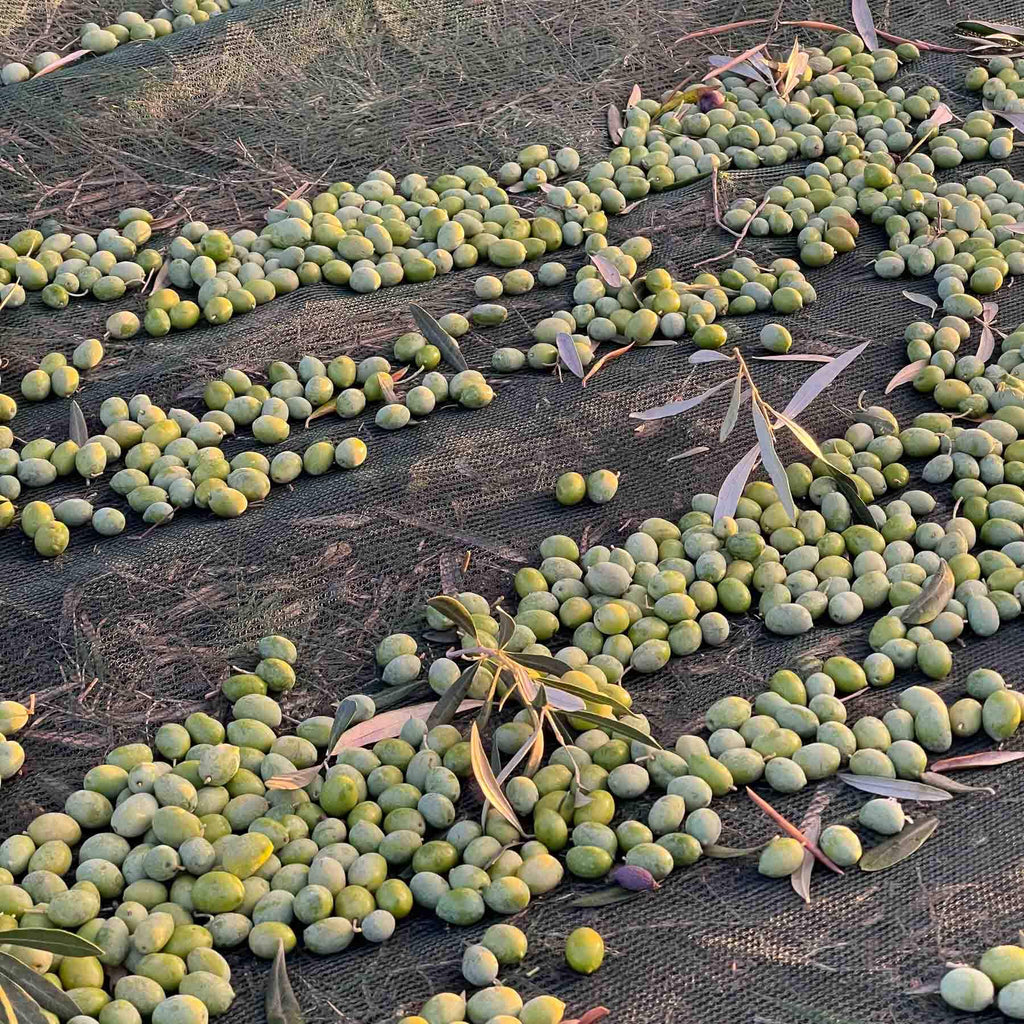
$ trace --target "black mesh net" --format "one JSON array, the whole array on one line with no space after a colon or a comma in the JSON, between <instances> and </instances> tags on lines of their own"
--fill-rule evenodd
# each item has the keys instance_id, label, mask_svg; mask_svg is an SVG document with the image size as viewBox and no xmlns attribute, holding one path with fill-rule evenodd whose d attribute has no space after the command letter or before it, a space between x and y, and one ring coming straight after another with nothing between
<instances>
[{"instance_id":1,"label":"black mesh net","mask_svg":"<svg viewBox=\"0 0 1024 1024\"><path fill-rule=\"evenodd\" d=\"M688 343L617 359L587 385L529 372L495 380L496 400L486 411L441 410L417 428L386 435L368 419L295 426L285 449L358 433L370 454L358 472L298 480L233 522L190 513L145 536L136 516L123 536L108 541L78 529L60 560L41 561L16 529L0 534L0 672L6 697L36 700L37 715L25 733L26 769L0 795L5 834L59 804L107 749L201 708L227 711L216 691L228 664L251 664L255 639L272 630L294 637L300 648L300 686L285 701L290 720L325 712L344 694L375 688L371 645L394 629L420 630L423 599L439 590L511 594L511 576L551 532L608 543L651 514L677 519L695 491L714 491L753 433L741 427L724 451L716 440L725 397L690 415L637 427L627 412L700 392L722 371L688 365ZM850 21L842 4L657 5L475 2L423 5L407 0L256 0L185 34L130 46L0 94L0 234L55 214L71 225L98 230L121 206L144 205L158 217L183 214L225 227L257 226L276 189L362 176L375 166L434 174L468 161L497 165L531 140L577 147L587 163L607 152L603 109L638 82L653 95L706 68L707 53L793 39L777 18ZM1020 785L1012 768L979 776L998 790L941 805L939 831L914 858L884 874L815 875L810 907L781 883L760 878L750 861L706 861L673 875L656 895L590 912L565 906L582 884L566 884L519 916L533 951L523 966L503 976L526 997L553 991L577 1014L604 1003L623 1024L693 1020L828 1024L959 1019L936 1000L903 995L950 960L973 960L986 945L1013 940L1022 915ZM259 375L269 360L387 353L396 334L411 329L410 300L437 314L471 307L473 271L362 298L326 285L304 289L223 327L111 343L77 396L91 424L104 397L145 392L161 405L197 409L204 383L230 365ZM922 313L865 264L885 244L882 229L864 226L856 252L808 275L820 299L789 322L798 350L836 354L866 339L873 345L801 418L818 438L841 434L860 391L874 401L904 360L903 326ZM415 1010L432 991L461 987L460 952L485 926L456 931L417 911L382 948L361 944L330 960L295 955L291 972L309 1021L384 1022ZM845 630L818 628L795 642L769 637L755 618L733 618L729 645L673 662L654 677L634 677L630 689L661 735L672 738L720 695L757 692L769 672L797 653L866 655L867 621ZM612 241L650 230L658 264L685 279L694 263L725 251L705 182L651 199L610 229ZM0 319L6 390L45 352L96 335L109 309L84 301L56 316L30 303ZM115 15L118 4L64 5L17 0L0 11L0 46L8 60L71 42L80 22ZM507 325L462 339L471 366L488 367L494 346L521 344L544 311L571 306L569 286L513 299ZM957 4L876 6L880 27L950 45L953 19L977 13ZM1022 658L1016 627L957 649L954 676L939 689L958 696L968 669L987 664L1016 681ZM611 505L559 508L550 493L559 472L603 467L622 472L621 490ZM978 104L961 89L967 58L930 53L902 74L911 85L931 80L960 115ZM564 936L581 922L598 926L609 949L603 969L585 980L562 964ZM774 828L739 794L717 803L729 846L755 845ZM267 965L232 956L238 999L226 1020L259 1020ZM758 363L755 373L770 402L782 404L814 367L797 363ZM19 437L66 436L66 404L52 401L18 412ZM793 166L728 176L732 193L756 196ZM703 26L762 17L773 23L674 45L679 36ZM860 799L833 783L824 824L852 821ZM896 696L891 690L857 699L854 714L883 713ZM748 241L755 257L794 255L792 240ZM1000 292L1000 325L1011 329L1021 314L1013 287ZM931 406L906 388L890 404L902 419ZM774 803L798 822L815 792L810 789ZM741 320L740 347L753 353L764 315ZM86 496L90 488L63 482L44 497ZM1000 20L1024 20L1024 3L1000 8ZM247 434L224 445L229 456L251 444ZM573 273L584 257L571 249L561 256ZM101 503L127 507L100 482ZM672 459L705 443L710 452Z\"/></svg>"}]
</instances>

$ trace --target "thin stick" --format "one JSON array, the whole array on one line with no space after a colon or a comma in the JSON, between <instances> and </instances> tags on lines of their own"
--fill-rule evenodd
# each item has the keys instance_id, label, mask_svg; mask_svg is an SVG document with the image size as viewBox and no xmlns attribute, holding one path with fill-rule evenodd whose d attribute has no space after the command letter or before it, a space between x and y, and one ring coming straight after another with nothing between
<instances>
[{"instance_id":1,"label":"thin stick","mask_svg":"<svg viewBox=\"0 0 1024 1024\"><path fill-rule=\"evenodd\" d=\"M693 39L711 35L715 35L752 26L771 23L772 19L766 18L759 18L725 24L689 33L675 40L672 46ZM877 30L877 34L887 40L899 43L907 42L912 43L922 49L938 52L951 53L963 53L969 51L965 48L952 48L919 40L917 41ZM779 22L780 26L802 27L832 32L855 32L855 29L820 21L797 20Z\"/></svg>"},{"instance_id":2,"label":"thin stick","mask_svg":"<svg viewBox=\"0 0 1024 1024\"><path fill-rule=\"evenodd\" d=\"M731 249L724 253L706 259L694 264L695 267L725 259L733 255L739 248L746 236L753 221L769 201L769 197L767 194L747 221L741 233L735 237L738 239Z\"/></svg>"},{"instance_id":3,"label":"thin stick","mask_svg":"<svg viewBox=\"0 0 1024 1024\"><path fill-rule=\"evenodd\" d=\"M747 786L746 791L749 798L793 838L799 842L818 860L836 874L843 875L843 871L830 859L796 827Z\"/></svg>"}]
</instances>

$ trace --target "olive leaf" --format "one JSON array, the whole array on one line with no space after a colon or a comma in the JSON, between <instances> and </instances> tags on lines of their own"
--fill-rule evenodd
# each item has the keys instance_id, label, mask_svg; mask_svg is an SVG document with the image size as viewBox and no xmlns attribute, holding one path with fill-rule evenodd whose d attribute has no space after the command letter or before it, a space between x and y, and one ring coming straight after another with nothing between
<instances>
[{"instance_id":1,"label":"olive leaf","mask_svg":"<svg viewBox=\"0 0 1024 1024\"><path fill-rule=\"evenodd\" d=\"M938 303L929 296L919 293L903 290L902 295L909 300L924 307L929 308L931 316L934 316L938 307Z\"/></svg>"},{"instance_id":2,"label":"olive leaf","mask_svg":"<svg viewBox=\"0 0 1024 1024\"><path fill-rule=\"evenodd\" d=\"M863 423L871 427L876 436L883 436L895 435L898 431L891 421L881 416L877 416L864 410L860 410L852 417L855 422Z\"/></svg>"},{"instance_id":3,"label":"olive leaf","mask_svg":"<svg viewBox=\"0 0 1024 1024\"><path fill-rule=\"evenodd\" d=\"M304 1024L305 1019L289 980L285 964L284 942L279 940L278 947L271 969L265 997L267 1024Z\"/></svg>"},{"instance_id":4,"label":"olive leaf","mask_svg":"<svg viewBox=\"0 0 1024 1024\"><path fill-rule=\"evenodd\" d=\"M821 450L813 436L793 419L781 413L774 413L776 417L812 455L819 459L828 460Z\"/></svg>"},{"instance_id":5,"label":"olive leaf","mask_svg":"<svg viewBox=\"0 0 1024 1024\"><path fill-rule=\"evenodd\" d=\"M80 448L88 442L88 430L84 415L79 404L76 400L71 400L69 410L69 428L68 437Z\"/></svg>"},{"instance_id":6,"label":"olive leaf","mask_svg":"<svg viewBox=\"0 0 1024 1024\"><path fill-rule=\"evenodd\" d=\"M490 719L495 703L494 699L497 689L498 682L503 668L500 666L493 672L485 701L482 708L477 717L476 722L477 726L481 731L485 730Z\"/></svg>"},{"instance_id":7,"label":"olive leaf","mask_svg":"<svg viewBox=\"0 0 1024 1024\"><path fill-rule=\"evenodd\" d=\"M521 652L506 652L509 659L525 668L555 676L560 677L571 670L571 666L561 660L543 655L529 654Z\"/></svg>"},{"instance_id":8,"label":"olive leaf","mask_svg":"<svg viewBox=\"0 0 1024 1024\"><path fill-rule=\"evenodd\" d=\"M14 1013L17 1024L47 1024L47 1019L39 1005L21 986L11 981L6 981L3 985L3 989L10 1006Z\"/></svg>"},{"instance_id":9,"label":"olive leaf","mask_svg":"<svg viewBox=\"0 0 1024 1024\"><path fill-rule=\"evenodd\" d=\"M876 528L876 524L867 506L861 497L859 490L853 478L831 463L827 459L823 459L824 465L828 474L835 482L839 491L846 499L850 507L852 516L857 523Z\"/></svg>"},{"instance_id":10,"label":"olive leaf","mask_svg":"<svg viewBox=\"0 0 1024 1024\"><path fill-rule=\"evenodd\" d=\"M839 773L837 777L847 785L855 789L890 798L924 802L940 802L952 799L950 794L934 787L912 781L846 773Z\"/></svg>"},{"instance_id":11,"label":"olive leaf","mask_svg":"<svg viewBox=\"0 0 1024 1024\"><path fill-rule=\"evenodd\" d=\"M892 377L886 386L884 394L889 394L898 387L914 379L921 370L928 365L928 359L919 359L905 366Z\"/></svg>"},{"instance_id":12,"label":"olive leaf","mask_svg":"<svg viewBox=\"0 0 1024 1024\"><path fill-rule=\"evenodd\" d=\"M866 871L884 870L904 860L918 850L937 828L939 821L937 817L927 817L918 820L913 824L906 827L898 834L864 853L859 863L861 870Z\"/></svg>"},{"instance_id":13,"label":"olive leaf","mask_svg":"<svg viewBox=\"0 0 1024 1024\"><path fill-rule=\"evenodd\" d=\"M703 349L695 352L690 355L688 361L693 365L704 363L718 361L734 361L731 357L718 350L712 349Z\"/></svg>"},{"instance_id":14,"label":"olive leaf","mask_svg":"<svg viewBox=\"0 0 1024 1024\"><path fill-rule=\"evenodd\" d=\"M374 697L375 708L377 713L387 709L402 705L411 697L425 696L433 692L421 679L408 684L391 688Z\"/></svg>"},{"instance_id":15,"label":"olive leaf","mask_svg":"<svg viewBox=\"0 0 1024 1024\"><path fill-rule=\"evenodd\" d=\"M476 627L471 615L464 605L455 598L445 595L440 595L428 599L427 605L452 621L456 626L460 630L470 638L475 641L477 637Z\"/></svg>"},{"instance_id":16,"label":"olive leaf","mask_svg":"<svg viewBox=\"0 0 1024 1024\"><path fill-rule=\"evenodd\" d=\"M757 459L759 448L755 444L730 471L720 488L713 518L716 522L723 517L732 517L736 510L739 499Z\"/></svg>"},{"instance_id":17,"label":"olive leaf","mask_svg":"<svg viewBox=\"0 0 1024 1024\"><path fill-rule=\"evenodd\" d=\"M745 62L738 64L734 64L730 69L732 73L766 85L771 86L770 76L766 76L758 66L752 62ZM718 70L732 59L723 55L713 54L708 57L708 61L713 69Z\"/></svg>"},{"instance_id":18,"label":"olive leaf","mask_svg":"<svg viewBox=\"0 0 1024 1024\"><path fill-rule=\"evenodd\" d=\"M900 617L904 625L925 625L935 619L945 608L955 589L956 584L954 575L946 560L942 558L938 570L928 579L920 592L904 609Z\"/></svg>"},{"instance_id":19,"label":"olive leaf","mask_svg":"<svg viewBox=\"0 0 1024 1024\"><path fill-rule=\"evenodd\" d=\"M878 38L873 19L867 0L853 0L852 7L852 16L859 35L863 38L867 51L872 52L879 48Z\"/></svg>"},{"instance_id":20,"label":"olive leaf","mask_svg":"<svg viewBox=\"0 0 1024 1024\"><path fill-rule=\"evenodd\" d=\"M796 523L797 513L788 476L776 449L773 434L759 401L753 400L751 409L755 430L759 443L762 461L776 490L779 499L791 523Z\"/></svg>"},{"instance_id":21,"label":"olive leaf","mask_svg":"<svg viewBox=\"0 0 1024 1024\"><path fill-rule=\"evenodd\" d=\"M759 853L763 850L765 844L760 845L747 848L736 848L715 844L703 848L703 855L716 859L730 859L753 855Z\"/></svg>"},{"instance_id":22,"label":"olive leaf","mask_svg":"<svg viewBox=\"0 0 1024 1024\"><path fill-rule=\"evenodd\" d=\"M791 886L794 891L806 904L810 904L810 882L815 858L808 849L804 847L802 863L790 876ZM801 822L801 830L811 843L817 843L821 832L821 822L819 816L815 815Z\"/></svg>"},{"instance_id":23,"label":"olive leaf","mask_svg":"<svg viewBox=\"0 0 1024 1024\"><path fill-rule=\"evenodd\" d=\"M6 953L1 953L0 958L0 982L6 990L10 981L25 991L31 998L46 1010L62 1018L74 1017L79 1011L77 1005L62 990L58 989L21 961Z\"/></svg>"},{"instance_id":24,"label":"olive leaf","mask_svg":"<svg viewBox=\"0 0 1024 1024\"><path fill-rule=\"evenodd\" d=\"M339 738L330 754L335 756L346 747L360 747L375 743L379 740L393 738L399 735L403 726L411 718L427 718L437 702L431 701L376 715L370 720L356 724L344 732ZM462 701L457 710L459 714L481 707L483 701L471 699Z\"/></svg>"},{"instance_id":25,"label":"olive leaf","mask_svg":"<svg viewBox=\"0 0 1024 1024\"><path fill-rule=\"evenodd\" d=\"M492 805L498 813L522 835L526 834L512 807L500 786L485 753L477 726L475 722L471 725L470 738L470 758L473 775L484 796L483 818L486 819L488 805Z\"/></svg>"},{"instance_id":26,"label":"olive leaf","mask_svg":"<svg viewBox=\"0 0 1024 1024\"><path fill-rule=\"evenodd\" d=\"M615 886L596 891L577 898L571 901L567 905L574 908L598 908L628 901L640 897L642 893L626 890L619 886Z\"/></svg>"},{"instance_id":27,"label":"olive leaf","mask_svg":"<svg viewBox=\"0 0 1024 1024\"><path fill-rule=\"evenodd\" d=\"M94 943L75 934L61 929L33 927L34 928L21 928L4 934L4 944L37 949L57 955L74 957L95 956L102 956L105 952Z\"/></svg>"},{"instance_id":28,"label":"olive leaf","mask_svg":"<svg viewBox=\"0 0 1024 1024\"><path fill-rule=\"evenodd\" d=\"M597 254L593 254L589 257L592 263L597 270L602 282L609 287L617 289L623 285L624 280L620 272L607 258Z\"/></svg>"},{"instance_id":29,"label":"olive leaf","mask_svg":"<svg viewBox=\"0 0 1024 1024\"><path fill-rule=\"evenodd\" d=\"M998 303L985 303L983 308L981 337L976 355L979 360L986 362L990 359L994 351L995 339L991 324L998 311Z\"/></svg>"},{"instance_id":30,"label":"olive leaf","mask_svg":"<svg viewBox=\"0 0 1024 1024\"><path fill-rule=\"evenodd\" d=\"M814 399L844 371L866 348L871 342L865 342L834 358L829 364L814 372L800 387L783 410L784 414L794 418L800 415Z\"/></svg>"},{"instance_id":31,"label":"olive leaf","mask_svg":"<svg viewBox=\"0 0 1024 1024\"><path fill-rule=\"evenodd\" d=\"M499 606L497 612L499 621L498 646L500 649L504 649L514 633L516 626L515 621L509 613Z\"/></svg>"},{"instance_id":32,"label":"olive leaf","mask_svg":"<svg viewBox=\"0 0 1024 1024\"><path fill-rule=\"evenodd\" d=\"M985 110L990 110L995 115L1005 120L1019 131L1024 131L1024 114L1014 113L1002 110L998 110L991 106L990 102L986 100L983 104Z\"/></svg>"},{"instance_id":33,"label":"olive leaf","mask_svg":"<svg viewBox=\"0 0 1024 1024\"><path fill-rule=\"evenodd\" d=\"M781 87L778 91L783 98L788 98L790 94L809 64L809 55L800 49L798 38L795 38L792 49L789 56L782 66L785 72Z\"/></svg>"},{"instance_id":34,"label":"olive leaf","mask_svg":"<svg viewBox=\"0 0 1024 1024\"><path fill-rule=\"evenodd\" d=\"M543 723L539 716L534 710L530 709L531 717L535 727L534 731L514 754L508 763L498 775L496 781L499 786L503 785L515 769L531 752L539 740L543 744Z\"/></svg>"},{"instance_id":35,"label":"olive leaf","mask_svg":"<svg viewBox=\"0 0 1024 1024\"><path fill-rule=\"evenodd\" d=\"M3 1014L3 1024L18 1024L18 1017L4 988L0 985L0 1010Z\"/></svg>"},{"instance_id":36,"label":"olive leaf","mask_svg":"<svg viewBox=\"0 0 1024 1024\"><path fill-rule=\"evenodd\" d=\"M428 730L438 725L449 724L467 693L480 667L477 662L473 662L464 670L456 681L444 691L426 719Z\"/></svg>"},{"instance_id":37,"label":"olive leaf","mask_svg":"<svg viewBox=\"0 0 1024 1024\"><path fill-rule=\"evenodd\" d=\"M620 112L616 104L612 103L607 107L607 123L609 136L613 145L617 146L620 144L624 130Z\"/></svg>"},{"instance_id":38,"label":"olive leaf","mask_svg":"<svg viewBox=\"0 0 1024 1024\"><path fill-rule=\"evenodd\" d=\"M765 356L755 356L750 358L757 361L779 361L831 363L835 357L818 354L809 353L805 354L791 353L785 354Z\"/></svg>"},{"instance_id":39,"label":"olive leaf","mask_svg":"<svg viewBox=\"0 0 1024 1024\"><path fill-rule=\"evenodd\" d=\"M634 727L610 718L605 717L589 711L581 710L572 712L573 717L586 722L609 733L622 735L630 739L658 749L663 749L660 744L654 737L644 733Z\"/></svg>"},{"instance_id":40,"label":"olive leaf","mask_svg":"<svg viewBox=\"0 0 1024 1024\"><path fill-rule=\"evenodd\" d=\"M305 421L305 427L308 427L311 422L324 416L336 411L336 407L337 399L335 398L321 405L308 416Z\"/></svg>"},{"instance_id":41,"label":"olive leaf","mask_svg":"<svg viewBox=\"0 0 1024 1024\"><path fill-rule=\"evenodd\" d=\"M638 104L642 98L642 92L639 84L634 84L627 99L626 109L627 111Z\"/></svg>"},{"instance_id":42,"label":"olive leaf","mask_svg":"<svg viewBox=\"0 0 1024 1024\"><path fill-rule=\"evenodd\" d=\"M721 425L719 437L720 442L724 442L735 427L739 417L742 389L742 376L737 374L732 395L726 414Z\"/></svg>"},{"instance_id":43,"label":"olive leaf","mask_svg":"<svg viewBox=\"0 0 1024 1024\"><path fill-rule=\"evenodd\" d=\"M572 373L581 380L584 376L584 369L574 341L571 335L565 332L559 332L556 336L556 348L561 359Z\"/></svg>"},{"instance_id":44,"label":"olive leaf","mask_svg":"<svg viewBox=\"0 0 1024 1024\"><path fill-rule=\"evenodd\" d=\"M586 701L596 699L594 692L572 683L567 682L563 679L553 681L554 685L547 684L545 688L549 694L554 688L566 693L574 695ZM617 715L628 715L635 714L633 710L615 698L601 692L599 702L610 706Z\"/></svg>"},{"instance_id":45,"label":"olive leaf","mask_svg":"<svg viewBox=\"0 0 1024 1024\"><path fill-rule=\"evenodd\" d=\"M1002 23L994 23L976 20L956 21L956 27L962 31L972 33L980 36L1005 35L1024 41L1024 28Z\"/></svg>"},{"instance_id":46,"label":"olive leaf","mask_svg":"<svg viewBox=\"0 0 1024 1024\"><path fill-rule=\"evenodd\" d=\"M723 64L717 67L714 67L702 77L701 81L705 81L718 76L742 64L754 55L765 48L767 44L765 41L755 46L728 60Z\"/></svg>"},{"instance_id":47,"label":"olive leaf","mask_svg":"<svg viewBox=\"0 0 1024 1024\"><path fill-rule=\"evenodd\" d=\"M593 366L587 372L582 381L582 387L601 369L609 362L619 357L627 352L634 347L635 341L607 353L595 362Z\"/></svg>"},{"instance_id":48,"label":"olive leaf","mask_svg":"<svg viewBox=\"0 0 1024 1024\"><path fill-rule=\"evenodd\" d=\"M427 311L413 302L410 307L415 322L428 341L439 349L444 359L459 372L468 369L468 364L456 339L451 336Z\"/></svg>"},{"instance_id":49,"label":"olive leaf","mask_svg":"<svg viewBox=\"0 0 1024 1024\"><path fill-rule=\"evenodd\" d=\"M704 401L713 394L729 386L731 381L725 380L713 386L698 396L685 400L681 400L645 410L629 413L629 418L645 421L649 421L674 416L700 405Z\"/></svg>"},{"instance_id":50,"label":"olive leaf","mask_svg":"<svg viewBox=\"0 0 1024 1024\"><path fill-rule=\"evenodd\" d=\"M334 719L326 748L329 751L333 750L339 738L348 727L357 710L357 703L350 697L346 697L340 702Z\"/></svg>"},{"instance_id":51,"label":"olive leaf","mask_svg":"<svg viewBox=\"0 0 1024 1024\"><path fill-rule=\"evenodd\" d=\"M666 461L669 463L690 457L696 454L700 454L710 450L709 446L703 445L691 448L670 457Z\"/></svg>"},{"instance_id":52,"label":"olive leaf","mask_svg":"<svg viewBox=\"0 0 1024 1024\"><path fill-rule=\"evenodd\" d=\"M323 763L318 764L293 772L271 777L265 783L265 788L278 791L296 791L302 789L314 780L323 768Z\"/></svg>"},{"instance_id":53,"label":"olive leaf","mask_svg":"<svg viewBox=\"0 0 1024 1024\"><path fill-rule=\"evenodd\" d=\"M930 768L931 772L941 772L955 770L993 767L1024 759L1024 751L1005 751L994 750L978 752L974 754L942 759L933 763Z\"/></svg>"},{"instance_id":54,"label":"olive leaf","mask_svg":"<svg viewBox=\"0 0 1024 1024\"><path fill-rule=\"evenodd\" d=\"M995 790L991 787L984 786L978 787L964 784L935 772L925 771L919 776L919 780L951 794L986 793L990 795L995 795Z\"/></svg>"}]
</instances>

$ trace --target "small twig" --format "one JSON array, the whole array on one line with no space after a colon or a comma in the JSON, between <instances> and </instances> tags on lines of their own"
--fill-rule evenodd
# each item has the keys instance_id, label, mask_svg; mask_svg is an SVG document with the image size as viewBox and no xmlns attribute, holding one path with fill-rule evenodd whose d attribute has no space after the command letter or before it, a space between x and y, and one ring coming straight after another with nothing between
<instances>
[{"instance_id":1,"label":"small twig","mask_svg":"<svg viewBox=\"0 0 1024 1024\"><path fill-rule=\"evenodd\" d=\"M844 872L796 827L751 789L748 785L745 790L749 798L793 838L799 842L818 860L836 874L844 875Z\"/></svg>"},{"instance_id":2,"label":"small twig","mask_svg":"<svg viewBox=\"0 0 1024 1024\"><path fill-rule=\"evenodd\" d=\"M465 556L462 567L462 573L465 574L468 570L470 563L472 554L472 550L467 550Z\"/></svg>"},{"instance_id":3,"label":"small twig","mask_svg":"<svg viewBox=\"0 0 1024 1024\"><path fill-rule=\"evenodd\" d=\"M746 236L753 221L770 200L767 194L747 221L732 248L726 252L695 263L694 267L700 266L705 264L719 261L730 257L736 253Z\"/></svg>"},{"instance_id":4,"label":"small twig","mask_svg":"<svg viewBox=\"0 0 1024 1024\"><path fill-rule=\"evenodd\" d=\"M686 34L673 42L672 47L689 40L706 36L719 34L753 26L772 23L773 19L767 18L758 18L724 24ZM919 40L912 40L879 30L877 34L886 40L898 43L912 43L921 49L946 53L959 53L970 52L965 48L952 48ZM840 33L852 32L856 30L830 23L810 20L778 21L779 26L801 27Z\"/></svg>"},{"instance_id":5,"label":"small twig","mask_svg":"<svg viewBox=\"0 0 1024 1024\"><path fill-rule=\"evenodd\" d=\"M719 170L717 166L712 169L711 182L711 187L713 203L714 217L716 223L720 229L730 234L734 237L738 236L737 232L725 225L721 218L720 206L717 187Z\"/></svg>"}]
</instances>

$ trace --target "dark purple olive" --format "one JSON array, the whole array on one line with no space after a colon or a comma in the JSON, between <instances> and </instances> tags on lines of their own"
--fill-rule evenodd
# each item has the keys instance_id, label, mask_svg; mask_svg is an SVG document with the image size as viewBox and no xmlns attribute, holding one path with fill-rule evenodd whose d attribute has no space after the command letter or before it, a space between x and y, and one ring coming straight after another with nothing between
<instances>
[{"instance_id":1,"label":"dark purple olive","mask_svg":"<svg viewBox=\"0 0 1024 1024\"><path fill-rule=\"evenodd\" d=\"M708 90L699 97L698 106L702 113L706 113L711 110L723 107L725 103L725 98L718 90Z\"/></svg>"}]
</instances>

